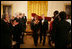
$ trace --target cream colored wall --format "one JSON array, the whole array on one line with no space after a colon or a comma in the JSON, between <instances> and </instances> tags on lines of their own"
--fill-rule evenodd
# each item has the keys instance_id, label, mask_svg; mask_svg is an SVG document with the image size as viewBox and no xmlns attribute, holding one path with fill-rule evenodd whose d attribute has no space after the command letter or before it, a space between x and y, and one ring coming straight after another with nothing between
<instances>
[{"instance_id":1,"label":"cream colored wall","mask_svg":"<svg viewBox=\"0 0 72 49\"><path fill-rule=\"evenodd\" d=\"M13 5L13 9L14 13L13 13L15 16L15 13L20 13L18 12L25 13L26 17L27 15L27 1L18 1Z\"/></svg>"},{"instance_id":2,"label":"cream colored wall","mask_svg":"<svg viewBox=\"0 0 72 49\"><path fill-rule=\"evenodd\" d=\"M1 4L13 5L12 6L13 15L11 16L15 16L16 13L21 13L19 12L24 13L25 13L26 17L27 15L27 1L1 1Z\"/></svg>"},{"instance_id":3,"label":"cream colored wall","mask_svg":"<svg viewBox=\"0 0 72 49\"><path fill-rule=\"evenodd\" d=\"M19 12L25 13L27 17L27 1L1 1L1 4L11 4L13 8L13 16L15 16L15 13L19 13ZM71 3L71 1L48 1L48 14L47 15L48 17L52 17L53 16L53 13L55 10L58 10L60 12L60 11L64 11L64 6L65 4L70 4ZM2 14L2 11L1 11L1 14ZM2 6L1 7L2 7ZM2 10L2 9L1 9Z\"/></svg>"},{"instance_id":4,"label":"cream colored wall","mask_svg":"<svg viewBox=\"0 0 72 49\"><path fill-rule=\"evenodd\" d=\"M60 11L64 11L65 10L64 7L65 9L65 4L71 4L71 1L48 1L48 12L47 16L50 17L54 16L53 15L53 13L56 9L57 10L60 12Z\"/></svg>"}]
</instances>

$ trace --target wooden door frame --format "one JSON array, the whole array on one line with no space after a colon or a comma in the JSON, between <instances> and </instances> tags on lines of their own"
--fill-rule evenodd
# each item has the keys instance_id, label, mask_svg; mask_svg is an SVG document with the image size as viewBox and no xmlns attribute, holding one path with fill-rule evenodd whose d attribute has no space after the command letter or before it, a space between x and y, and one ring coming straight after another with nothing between
<instances>
[{"instance_id":1,"label":"wooden door frame","mask_svg":"<svg viewBox=\"0 0 72 49\"><path fill-rule=\"evenodd\" d=\"M11 15L13 16L13 4L5 4L1 4L2 8L2 9L1 9L3 13L3 7L4 5L7 6L11 6L11 12L12 14ZM2 13L2 15L3 15L3 14Z\"/></svg>"}]
</instances>

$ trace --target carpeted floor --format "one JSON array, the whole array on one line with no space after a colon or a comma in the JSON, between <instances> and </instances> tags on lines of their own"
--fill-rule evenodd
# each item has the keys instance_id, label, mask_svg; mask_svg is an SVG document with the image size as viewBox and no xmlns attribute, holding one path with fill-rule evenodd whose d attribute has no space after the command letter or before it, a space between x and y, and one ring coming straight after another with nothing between
<instances>
[{"instance_id":1,"label":"carpeted floor","mask_svg":"<svg viewBox=\"0 0 72 49\"><path fill-rule=\"evenodd\" d=\"M46 41L45 46L42 46L42 42L40 45L40 38L38 38L38 46L36 47L34 45L33 37L30 35L25 35L24 38L24 44L21 44L20 47L21 48L50 48L48 44L48 37L46 37Z\"/></svg>"}]
</instances>

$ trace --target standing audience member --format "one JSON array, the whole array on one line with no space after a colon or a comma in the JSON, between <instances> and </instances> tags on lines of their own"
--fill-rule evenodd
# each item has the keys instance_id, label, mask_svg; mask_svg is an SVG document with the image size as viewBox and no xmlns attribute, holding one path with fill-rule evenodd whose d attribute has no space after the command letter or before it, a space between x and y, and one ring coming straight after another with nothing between
<instances>
[{"instance_id":1,"label":"standing audience member","mask_svg":"<svg viewBox=\"0 0 72 49\"><path fill-rule=\"evenodd\" d=\"M13 31L12 29L13 37L13 41L16 41L16 46L15 44L13 48L20 48L21 37L20 39L22 31L22 28L20 24L18 19L14 19L13 24Z\"/></svg>"},{"instance_id":2,"label":"standing audience member","mask_svg":"<svg viewBox=\"0 0 72 49\"><path fill-rule=\"evenodd\" d=\"M55 43L55 48L66 48L67 46L67 40L69 39L67 39L70 28L70 24L65 20L66 18L66 14L63 10L62 12L60 12L58 17L59 19L59 21L56 25L53 31L54 34L52 34L52 41L56 42Z\"/></svg>"},{"instance_id":3,"label":"standing audience member","mask_svg":"<svg viewBox=\"0 0 72 49\"><path fill-rule=\"evenodd\" d=\"M68 41L67 44L68 46L66 47L70 48L71 46L71 27L70 29L68 37ZM71 16L68 16L68 19L65 20L70 23L70 27L71 25Z\"/></svg>"},{"instance_id":4,"label":"standing audience member","mask_svg":"<svg viewBox=\"0 0 72 49\"><path fill-rule=\"evenodd\" d=\"M59 12L57 10L55 11L54 12L53 21L51 21L50 26L50 36L51 36L49 39L49 45L51 46L50 42L51 44L51 37L54 36L55 36L55 33L54 32L56 27L59 22L59 20L58 16ZM53 39L54 39L54 38L53 37ZM53 41L53 43L54 43L54 42Z\"/></svg>"},{"instance_id":5,"label":"standing audience member","mask_svg":"<svg viewBox=\"0 0 72 49\"><path fill-rule=\"evenodd\" d=\"M22 21L20 21L22 24L22 39L21 43L25 43L23 41L24 37L24 33L26 29L26 23L27 19L25 15L26 14L23 14L21 19L20 20Z\"/></svg>"},{"instance_id":6,"label":"standing audience member","mask_svg":"<svg viewBox=\"0 0 72 49\"><path fill-rule=\"evenodd\" d=\"M1 39L0 43L1 42L0 44L1 48L11 48L11 43L12 45L10 33L10 29L8 25L10 24L8 24L9 18L6 14L4 15L3 16L1 22L1 32L0 33Z\"/></svg>"},{"instance_id":7,"label":"standing audience member","mask_svg":"<svg viewBox=\"0 0 72 49\"><path fill-rule=\"evenodd\" d=\"M49 21L45 20L44 15L42 15L42 19L43 19L41 22L40 33L40 44L42 41L42 34L43 36L43 47L45 44L46 38L46 34L48 30L48 22Z\"/></svg>"},{"instance_id":8,"label":"standing audience member","mask_svg":"<svg viewBox=\"0 0 72 49\"><path fill-rule=\"evenodd\" d=\"M31 24L31 28L33 31L33 35L34 45L37 46L38 42L38 37L39 25L39 21L36 15L35 19L32 20Z\"/></svg>"}]
</instances>

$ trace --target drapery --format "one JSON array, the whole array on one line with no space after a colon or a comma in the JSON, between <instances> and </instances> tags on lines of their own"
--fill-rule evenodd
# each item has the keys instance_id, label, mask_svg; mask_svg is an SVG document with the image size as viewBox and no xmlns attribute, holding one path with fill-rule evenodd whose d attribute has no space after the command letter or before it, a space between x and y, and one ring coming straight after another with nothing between
<instances>
[{"instance_id":1,"label":"drapery","mask_svg":"<svg viewBox=\"0 0 72 49\"><path fill-rule=\"evenodd\" d=\"M35 13L40 16L43 14L46 16L47 16L48 6L48 1L28 1L28 8L27 6L28 10L27 8L28 15L28 19L31 19L31 13Z\"/></svg>"}]
</instances>

